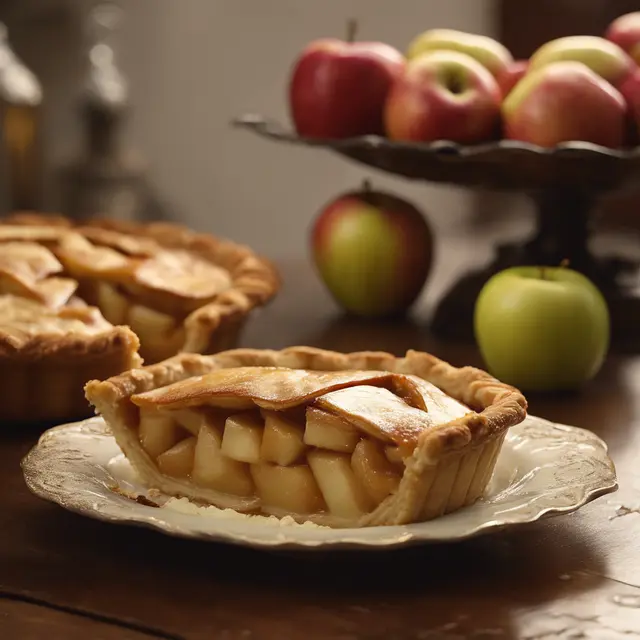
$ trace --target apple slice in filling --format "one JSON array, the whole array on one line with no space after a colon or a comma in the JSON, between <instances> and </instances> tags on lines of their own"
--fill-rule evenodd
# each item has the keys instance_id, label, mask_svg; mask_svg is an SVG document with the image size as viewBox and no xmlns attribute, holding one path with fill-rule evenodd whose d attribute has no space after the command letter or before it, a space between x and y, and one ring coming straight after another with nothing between
<instances>
[{"instance_id":1,"label":"apple slice in filling","mask_svg":"<svg viewBox=\"0 0 640 640\"><path fill-rule=\"evenodd\" d=\"M251 471L259 496L266 507L270 507L292 513L303 514L311 514L320 512L325 508L323 498L313 473L308 465L283 466L271 464L267 462L263 462L251 466Z\"/></svg>"},{"instance_id":2,"label":"apple slice in filling","mask_svg":"<svg viewBox=\"0 0 640 640\"><path fill-rule=\"evenodd\" d=\"M161 473L171 476L181 478L186 478L191 474L193 467L195 450L197 439L192 436L180 441L174 446L158 456L157 461L158 467Z\"/></svg>"},{"instance_id":3,"label":"apple slice in filling","mask_svg":"<svg viewBox=\"0 0 640 640\"><path fill-rule=\"evenodd\" d=\"M360 484L352 469L350 455L326 451L317 450L308 452L307 458L326 503L331 513L337 516L352 518L357 518L370 511L373 505L368 495Z\"/></svg>"},{"instance_id":4,"label":"apple slice in filling","mask_svg":"<svg viewBox=\"0 0 640 640\"><path fill-rule=\"evenodd\" d=\"M197 484L230 494L242 496L253 496L253 484L247 464L226 457L221 451L222 441L221 429L209 424L203 424L200 429L195 449L192 479Z\"/></svg>"},{"instance_id":5,"label":"apple slice in filling","mask_svg":"<svg viewBox=\"0 0 640 640\"><path fill-rule=\"evenodd\" d=\"M176 318L164 313L140 304L133 304L129 310L127 320L131 328L138 336L142 345L142 353L146 360L157 361L169 357L177 352L182 348L184 341L184 331L177 324Z\"/></svg>"},{"instance_id":6,"label":"apple slice in filling","mask_svg":"<svg viewBox=\"0 0 640 640\"><path fill-rule=\"evenodd\" d=\"M397 490L400 481L400 477L395 468L388 460L377 445L372 440L362 439L356 446L351 459L351 465L356 477L374 502L378 504L389 495Z\"/></svg>"},{"instance_id":7,"label":"apple slice in filling","mask_svg":"<svg viewBox=\"0 0 640 640\"><path fill-rule=\"evenodd\" d=\"M139 433L139 437L142 447L152 458L155 458L177 444L186 434L184 430L173 420L172 416L165 412L157 411L153 409L141 409L140 414Z\"/></svg>"},{"instance_id":8,"label":"apple slice in filling","mask_svg":"<svg viewBox=\"0 0 640 640\"><path fill-rule=\"evenodd\" d=\"M280 412L263 410L262 415L265 421L264 432L261 445L260 456L261 460L288 467L301 458L306 448L303 439L303 430L301 426Z\"/></svg>"},{"instance_id":9,"label":"apple slice in filling","mask_svg":"<svg viewBox=\"0 0 640 640\"><path fill-rule=\"evenodd\" d=\"M248 463L256 463L260 461L260 451L264 428L264 423L260 416L257 412L250 411L230 416L226 421L221 446L221 453L236 461Z\"/></svg>"},{"instance_id":10,"label":"apple slice in filling","mask_svg":"<svg viewBox=\"0 0 640 640\"><path fill-rule=\"evenodd\" d=\"M96 290L97 304L106 320L114 325L122 325L127 323L129 304L127 298L118 291L115 286L104 281L98 281L96 284Z\"/></svg>"},{"instance_id":11,"label":"apple slice in filling","mask_svg":"<svg viewBox=\"0 0 640 640\"><path fill-rule=\"evenodd\" d=\"M360 437L358 431L339 417L317 408L309 407L306 413L306 426L304 434L304 444L339 452L352 453Z\"/></svg>"}]
</instances>

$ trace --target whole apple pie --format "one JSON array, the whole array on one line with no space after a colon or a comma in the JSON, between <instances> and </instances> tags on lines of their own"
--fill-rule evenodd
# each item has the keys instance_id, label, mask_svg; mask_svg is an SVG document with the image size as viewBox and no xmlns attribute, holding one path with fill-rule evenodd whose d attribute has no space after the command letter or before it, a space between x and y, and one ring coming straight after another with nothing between
<instances>
[{"instance_id":1,"label":"whole apple pie","mask_svg":"<svg viewBox=\"0 0 640 640\"><path fill-rule=\"evenodd\" d=\"M211 353L232 347L243 324L252 309L268 301L279 287L276 270L245 247L167 223L136 224L112 221L91 220L75 225L64 217L22 213L0 221L0 378L4 390L0 421L63 420L87 415L90 411L82 390L88 379L108 377L143 364L161 361L181 351Z\"/></svg>"},{"instance_id":2,"label":"whole apple pie","mask_svg":"<svg viewBox=\"0 0 640 640\"><path fill-rule=\"evenodd\" d=\"M294 347L279 351L236 349L212 355L181 354L160 363L86 385L86 396L110 427L121 449L148 486L164 493L242 512L275 515L337 527L402 524L427 520L471 504L482 495L491 476L507 429L525 419L527 403L521 392L472 367L456 368L430 354L412 351L400 359L386 353L369 352L345 354L306 347Z\"/></svg>"}]
</instances>

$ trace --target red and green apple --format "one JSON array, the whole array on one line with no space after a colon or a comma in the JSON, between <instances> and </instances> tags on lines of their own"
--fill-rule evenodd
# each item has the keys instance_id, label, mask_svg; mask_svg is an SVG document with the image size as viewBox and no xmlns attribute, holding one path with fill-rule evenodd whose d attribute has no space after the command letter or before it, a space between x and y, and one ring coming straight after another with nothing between
<instances>
[{"instance_id":1,"label":"red and green apple","mask_svg":"<svg viewBox=\"0 0 640 640\"><path fill-rule=\"evenodd\" d=\"M441 50L421 55L409 62L404 73L396 81L389 95L385 110L385 129L388 137L397 140L426 142L437 140L449 140L464 144L479 143L496 137L500 124L500 105L502 96L496 80L486 68L467 54L446 50Z\"/></svg>"},{"instance_id":2,"label":"red and green apple","mask_svg":"<svg viewBox=\"0 0 640 640\"><path fill-rule=\"evenodd\" d=\"M391 194L375 191L366 184L362 190L345 194L330 202L316 218L311 234L312 255L319 274L336 301L346 310L356 315L367 317L380 317L398 315L407 310L420 294L428 275L432 261L433 243L431 232L422 213L410 203Z\"/></svg>"},{"instance_id":3,"label":"red and green apple","mask_svg":"<svg viewBox=\"0 0 640 640\"><path fill-rule=\"evenodd\" d=\"M617 45L610 41L600 37L583 35L585 36L570 36L552 40L541 46L530 58L529 71L536 71L549 64L562 61L570 61L581 62L605 80L615 86L619 86L636 66L632 59Z\"/></svg>"},{"instance_id":4,"label":"red and green apple","mask_svg":"<svg viewBox=\"0 0 640 640\"><path fill-rule=\"evenodd\" d=\"M504 133L505 138L526 142L543 147L553 147L563 142L583 141L611 148L621 147L625 143L627 131L627 106L621 93L581 62L563 61L551 63L527 74L508 95L502 106Z\"/></svg>"},{"instance_id":5,"label":"red and green apple","mask_svg":"<svg viewBox=\"0 0 640 640\"><path fill-rule=\"evenodd\" d=\"M503 97L506 97L520 80L525 76L528 70L529 64L528 60L514 60L497 78L498 84L501 90Z\"/></svg>"},{"instance_id":6,"label":"red and green apple","mask_svg":"<svg viewBox=\"0 0 640 640\"><path fill-rule=\"evenodd\" d=\"M524 267L512 267L495 275L485 284L476 302L474 317L475 336L489 372L501 380L527 391L569 390L577 388L595 376L603 364L609 345L610 323L608 307L598 288L584 275L565 267Z\"/></svg>"}]
</instances>

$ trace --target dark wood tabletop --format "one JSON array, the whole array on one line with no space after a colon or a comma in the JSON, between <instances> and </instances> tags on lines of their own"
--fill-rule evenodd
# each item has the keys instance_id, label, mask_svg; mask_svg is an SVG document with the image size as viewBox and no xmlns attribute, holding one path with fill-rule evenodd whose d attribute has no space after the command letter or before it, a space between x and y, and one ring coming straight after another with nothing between
<instances>
[{"instance_id":1,"label":"dark wood tabletop","mask_svg":"<svg viewBox=\"0 0 640 640\"><path fill-rule=\"evenodd\" d=\"M589 504L576 513L455 544L442 544L389 552L340 552L302 555L264 552L173 538L150 530L104 523L81 517L32 496L23 483L19 462L39 436L36 430L4 430L0 451L0 638L8 640L141 640L145 638L206 639L341 639L393 640L549 638L640 639L640 357L612 354L598 378L579 394L530 397L530 412L552 420L588 428L607 440L619 474L620 491ZM343 319L306 264L299 261L282 264L285 286L279 298L249 324L242 343L249 346L278 348L294 344L307 344L340 350L381 349L401 354L408 348L428 350L457 364L481 364L473 345L440 344L428 335L421 312L414 320L383 324Z\"/></svg>"}]
</instances>

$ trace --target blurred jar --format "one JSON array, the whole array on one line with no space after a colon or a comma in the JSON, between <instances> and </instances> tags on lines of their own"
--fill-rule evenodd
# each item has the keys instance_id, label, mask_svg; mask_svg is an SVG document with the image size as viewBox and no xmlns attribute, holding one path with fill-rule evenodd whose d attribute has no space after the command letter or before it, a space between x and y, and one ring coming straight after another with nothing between
<instances>
[{"instance_id":1,"label":"blurred jar","mask_svg":"<svg viewBox=\"0 0 640 640\"><path fill-rule=\"evenodd\" d=\"M41 208L43 167L42 166L42 88L37 78L16 55L9 44L6 26L0 22L0 122L2 177L1 209L3 213L19 210L37 210Z\"/></svg>"}]
</instances>

